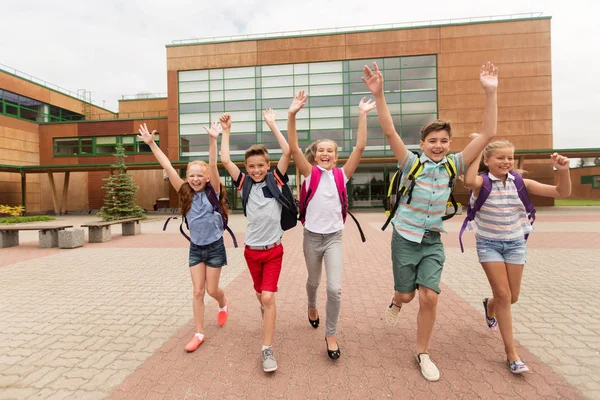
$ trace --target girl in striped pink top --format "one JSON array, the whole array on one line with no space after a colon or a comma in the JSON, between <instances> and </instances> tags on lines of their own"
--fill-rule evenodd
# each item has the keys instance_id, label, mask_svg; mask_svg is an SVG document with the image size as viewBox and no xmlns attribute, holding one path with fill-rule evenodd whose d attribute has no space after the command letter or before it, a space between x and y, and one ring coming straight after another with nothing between
<instances>
[{"instance_id":1,"label":"girl in striped pink top","mask_svg":"<svg viewBox=\"0 0 600 400\"><path fill-rule=\"evenodd\" d=\"M489 196L475 216L477 254L492 289L493 297L484 299L483 304L488 328L494 330L499 327L504 344L510 371L517 374L530 371L527 365L520 360L514 342L512 326L511 305L518 300L527 250L525 236L532 231L524 206L517 193L514 171L514 147L509 141L496 141L489 144L483 151L484 174L488 174L492 186ZM558 185L546 185L530 179L522 179L529 194L547 197L569 197L571 190L571 184L568 158L555 153L551 157L552 163L558 174ZM465 184L472 189L471 206L479 195L484 182L482 175L478 175L479 160L475 160L469 167L465 175Z\"/></svg>"}]
</instances>

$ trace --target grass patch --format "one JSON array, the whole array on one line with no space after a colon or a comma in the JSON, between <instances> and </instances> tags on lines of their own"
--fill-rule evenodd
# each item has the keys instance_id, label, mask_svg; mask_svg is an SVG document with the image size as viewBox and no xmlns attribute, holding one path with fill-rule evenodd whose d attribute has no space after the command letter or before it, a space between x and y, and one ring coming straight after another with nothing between
<instances>
[{"instance_id":1,"label":"grass patch","mask_svg":"<svg viewBox=\"0 0 600 400\"><path fill-rule=\"evenodd\" d=\"M24 223L31 222L48 221L53 220L56 218L49 216L19 216L17 217L10 217L0 218L0 224L9 224Z\"/></svg>"},{"instance_id":2,"label":"grass patch","mask_svg":"<svg viewBox=\"0 0 600 400\"><path fill-rule=\"evenodd\" d=\"M555 206L600 206L600 200L592 199L555 199Z\"/></svg>"}]
</instances>

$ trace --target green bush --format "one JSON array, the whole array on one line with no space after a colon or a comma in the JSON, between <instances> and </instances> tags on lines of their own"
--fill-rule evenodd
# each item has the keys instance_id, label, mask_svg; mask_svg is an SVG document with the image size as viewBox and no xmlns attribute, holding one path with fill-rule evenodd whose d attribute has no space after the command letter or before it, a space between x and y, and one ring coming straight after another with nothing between
<instances>
[{"instance_id":1,"label":"green bush","mask_svg":"<svg viewBox=\"0 0 600 400\"><path fill-rule=\"evenodd\" d=\"M53 220L56 218L49 216L19 216L17 217L12 217L0 218L0 224L9 224L24 223L31 222L48 221Z\"/></svg>"}]
</instances>

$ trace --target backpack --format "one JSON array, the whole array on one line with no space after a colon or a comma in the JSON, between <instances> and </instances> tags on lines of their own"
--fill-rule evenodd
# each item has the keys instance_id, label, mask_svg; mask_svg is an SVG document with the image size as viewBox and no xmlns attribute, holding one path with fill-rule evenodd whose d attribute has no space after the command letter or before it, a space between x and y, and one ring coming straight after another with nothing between
<instances>
[{"instance_id":1,"label":"backpack","mask_svg":"<svg viewBox=\"0 0 600 400\"><path fill-rule=\"evenodd\" d=\"M459 241L462 253L464 249L462 241L462 236L470 220L473 221L477 213L481 208L491 193L492 187L492 182L487 172L480 175L483 179L483 183L479 194L472 207L470 200L467 206L467 215L463 223L459 233ZM511 172L515 179L515 184L519 198L524 206L530 224L534 224L536 211L525 186L524 180L521 175L515 172ZM528 239L529 234L525 234L525 240ZM471 198L472 192L471 190L469 194L469 199Z\"/></svg>"},{"instance_id":2,"label":"backpack","mask_svg":"<svg viewBox=\"0 0 600 400\"><path fill-rule=\"evenodd\" d=\"M307 207L314 195L320 182L321 174L321 169L316 165L312 167L310 184L308 188L306 186L306 181L302 182L300 197L300 216L299 218L304 226ZM345 223L347 215L350 215L358 227L362 242L366 241L363 231L358 221L353 214L348 211L348 200L346 188L344 181L343 169L339 168L333 168L332 170L339 196L342 208L342 212L343 222Z\"/></svg>"},{"instance_id":3,"label":"backpack","mask_svg":"<svg viewBox=\"0 0 600 400\"><path fill-rule=\"evenodd\" d=\"M413 190L416 183L416 179L422 171L425 165L420 161L420 157L418 156L414 161L406 179L402 180L402 170L398 169L393 176L389 186L387 195L384 201L384 208L388 217L381 230L384 231L393 218L398 207L400 198L407 194L407 204L411 203ZM457 170L453 161L449 157L443 164L449 176L449 186L451 189L449 199L454 209L453 213L442 216L442 221L448 220L454 216L459 209L453 195L454 184L457 176ZM400 186L401 181L405 182Z\"/></svg>"},{"instance_id":4,"label":"backpack","mask_svg":"<svg viewBox=\"0 0 600 400\"><path fill-rule=\"evenodd\" d=\"M286 173L282 175L276 167L272 172L267 174L265 178L266 186L271 195L282 205L280 223L282 230L286 231L296 226L298 219L298 202L294 197L291 190L287 184L289 179ZM241 173L241 180L238 185L238 190L242 189L242 204L245 217L246 215L246 207L252 186L255 182L245 174Z\"/></svg>"},{"instance_id":5,"label":"backpack","mask_svg":"<svg viewBox=\"0 0 600 400\"><path fill-rule=\"evenodd\" d=\"M205 192L208 200L213 207L213 212L217 212L221 215L223 222L223 229L229 232L233 240L234 245L237 249L238 245L237 240L232 230L228 226L228 215L224 213L220 206L220 202L215 191L209 181L205 187ZM182 219L180 225L180 232L187 240L191 242L190 236L186 234L183 228L184 221L189 232L189 227L188 222L186 216L182 216ZM172 219L177 219L177 217L169 217L165 222L163 227L163 231L165 231L169 221Z\"/></svg>"}]
</instances>

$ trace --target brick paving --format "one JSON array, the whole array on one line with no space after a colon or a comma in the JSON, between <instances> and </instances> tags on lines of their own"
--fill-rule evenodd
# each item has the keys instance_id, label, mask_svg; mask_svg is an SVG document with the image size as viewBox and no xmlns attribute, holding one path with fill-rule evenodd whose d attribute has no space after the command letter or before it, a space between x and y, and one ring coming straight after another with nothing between
<instances>
[{"instance_id":1,"label":"brick paving","mask_svg":"<svg viewBox=\"0 0 600 400\"><path fill-rule=\"evenodd\" d=\"M142 224L142 236L120 237L118 225L113 227L113 241L71 250L37 249L37 235L22 235L19 249L0 249L0 399L42 398L61 399L121 399L298 398L569 398L600 398L599 365L600 319L589 307L600 277L595 267L600 254L599 208L541 210L529 246L529 261L525 271L521 298L513 308L519 352L534 372L523 376L512 376L504 364L503 346L499 334L485 330L480 302L491 291L475 256L473 234L465 234L466 253L461 255L456 238L460 219L447 223L447 257L436 327L429 352L441 371L441 381L431 384L422 378L412 355L416 333L416 301L404 307L398 327L390 328L382 320L382 313L392 294L392 276L389 259L391 230L379 231L384 214L362 213L358 215L369 241L361 243L353 222L349 220L344 235L344 265L342 307L338 337L343 357L335 363L326 357L323 324L316 330L309 326L306 315L305 270L301 246L301 227L286 232L284 264L277 301L278 316L274 347L280 370L270 375L263 373L259 359L262 336L260 313L241 251L233 248L226 233L229 263L220 279L231 304L230 321L220 329L216 323L216 304L207 296L206 341L197 352L188 354L182 349L193 333L191 314L191 284L187 267L187 243L177 232L176 220L162 233L163 215ZM244 217L235 215L230 223L239 241L243 241ZM324 320L325 286L320 287L319 309ZM76 226L91 217L64 218Z\"/></svg>"}]
</instances>

